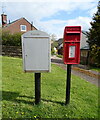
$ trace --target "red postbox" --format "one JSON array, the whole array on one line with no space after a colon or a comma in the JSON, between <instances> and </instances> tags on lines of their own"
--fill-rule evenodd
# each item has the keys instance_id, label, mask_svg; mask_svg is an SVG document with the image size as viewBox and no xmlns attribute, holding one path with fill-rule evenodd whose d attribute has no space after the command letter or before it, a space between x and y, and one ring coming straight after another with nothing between
<instances>
[{"instance_id":1,"label":"red postbox","mask_svg":"<svg viewBox=\"0 0 100 120\"><path fill-rule=\"evenodd\" d=\"M81 30L81 26L66 26L64 30L64 34L63 49L63 58L64 64L79 64L80 60L80 44Z\"/></svg>"}]
</instances>

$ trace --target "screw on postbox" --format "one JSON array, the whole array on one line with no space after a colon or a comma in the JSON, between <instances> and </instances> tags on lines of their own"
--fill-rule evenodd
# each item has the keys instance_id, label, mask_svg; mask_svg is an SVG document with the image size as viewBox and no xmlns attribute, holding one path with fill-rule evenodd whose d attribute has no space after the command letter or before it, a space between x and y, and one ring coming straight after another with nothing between
<instances>
[{"instance_id":1,"label":"screw on postbox","mask_svg":"<svg viewBox=\"0 0 100 120\"><path fill-rule=\"evenodd\" d=\"M67 64L67 73L66 88L66 100L65 104L68 104L70 101L70 92L71 76L71 65L74 64L79 64L80 60L80 42L81 30L81 26L66 26L64 30L64 34L63 49L63 58L64 64Z\"/></svg>"},{"instance_id":2,"label":"screw on postbox","mask_svg":"<svg viewBox=\"0 0 100 120\"><path fill-rule=\"evenodd\" d=\"M64 39L63 46L64 50L63 48L64 52L63 50L63 56L64 64L79 64L80 60L80 42L81 30L81 26L66 26L64 32Z\"/></svg>"}]
</instances>

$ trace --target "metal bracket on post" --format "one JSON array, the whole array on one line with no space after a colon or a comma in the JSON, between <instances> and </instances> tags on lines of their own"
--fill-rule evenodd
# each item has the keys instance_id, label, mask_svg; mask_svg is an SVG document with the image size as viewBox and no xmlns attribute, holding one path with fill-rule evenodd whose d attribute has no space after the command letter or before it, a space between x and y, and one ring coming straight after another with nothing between
<instances>
[{"instance_id":1,"label":"metal bracket on post","mask_svg":"<svg viewBox=\"0 0 100 120\"><path fill-rule=\"evenodd\" d=\"M41 73L35 73L35 104L39 104L41 100Z\"/></svg>"},{"instance_id":2,"label":"metal bracket on post","mask_svg":"<svg viewBox=\"0 0 100 120\"><path fill-rule=\"evenodd\" d=\"M65 105L69 104L70 100L70 90L71 78L71 64L67 64L67 75L66 88L66 100Z\"/></svg>"}]
</instances>

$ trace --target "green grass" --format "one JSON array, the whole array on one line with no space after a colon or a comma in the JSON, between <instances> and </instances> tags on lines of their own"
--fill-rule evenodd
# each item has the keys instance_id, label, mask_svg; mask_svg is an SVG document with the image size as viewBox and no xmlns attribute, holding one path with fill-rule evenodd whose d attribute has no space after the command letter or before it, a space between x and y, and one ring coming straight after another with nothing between
<instances>
[{"instance_id":1,"label":"green grass","mask_svg":"<svg viewBox=\"0 0 100 120\"><path fill-rule=\"evenodd\" d=\"M91 70L95 71L100 72L100 68L91 68Z\"/></svg>"},{"instance_id":2,"label":"green grass","mask_svg":"<svg viewBox=\"0 0 100 120\"><path fill-rule=\"evenodd\" d=\"M71 88L71 97L70 104L66 106L64 105L65 101L65 93L66 75L66 71L59 67L53 64L52 63L52 68L51 73L42 73L42 78L41 82L42 88L42 96L41 94L42 99L40 105L35 105L34 102L35 101L34 97L34 74L32 73L24 73L22 70L22 59L18 58L4 57L2 58L3 64L2 62L3 67L2 78L3 79L2 84L2 99L3 97L2 104L2 114L3 118L53 118L98 118L98 88L95 86L76 76L72 75Z\"/></svg>"},{"instance_id":3,"label":"green grass","mask_svg":"<svg viewBox=\"0 0 100 120\"><path fill-rule=\"evenodd\" d=\"M62 55L57 55L59 54L55 55L60 58L64 58L63 57Z\"/></svg>"}]
</instances>

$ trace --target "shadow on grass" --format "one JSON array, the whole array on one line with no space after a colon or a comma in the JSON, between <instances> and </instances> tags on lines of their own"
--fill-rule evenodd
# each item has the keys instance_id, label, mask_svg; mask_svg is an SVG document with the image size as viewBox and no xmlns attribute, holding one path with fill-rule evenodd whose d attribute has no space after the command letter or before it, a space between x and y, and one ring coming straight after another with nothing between
<instances>
[{"instance_id":1,"label":"shadow on grass","mask_svg":"<svg viewBox=\"0 0 100 120\"><path fill-rule=\"evenodd\" d=\"M19 95L19 93L15 92L6 91L2 91L2 100L12 101L16 99Z\"/></svg>"},{"instance_id":2,"label":"shadow on grass","mask_svg":"<svg viewBox=\"0 0 100 120\"><path fill-rule=\"evenodd\" d=\"M21 96L20 93L7 91L2 91L2 100L11 101L13 101L19 103L23 103L28 104L35 105L35 97L25 96ZM57 103L55 104L66 105L62 102L50 100L48 100L41 98L41 101L48 102ZM24 100L22 99L24 98L28 98L32 100L33 101L28 100L30 101Z\"/></svg>"},{"instance_id":3,"label":"shadow on grass","mask_svg":"<svg viewBox=\"0 0 100 120\"><path fill-rule=\"evenodd\" d=\"M56 103L62 105L66 105L62 102L50 100L48 100L41 98L41 100L45 102L49 102ZM35 97L25 96L21 96L19 97L24 97L32 99L36 100L35 99Z\"/></svg>"},{"instance_id":4,"label":"shadow on grass","mask_svg":"<svg viewBox=\"0 0 100 120\"><path fill-rule=\"evenodd\" d=\"M16 92L4 91L2 91L2 100L11 101L13 101L18 103L22 103L22 102L26 104L29 104L34 105L35 104L34 100L33 102L24 100L21 98L20 93Z\"/></svg>"}]
</instances>

